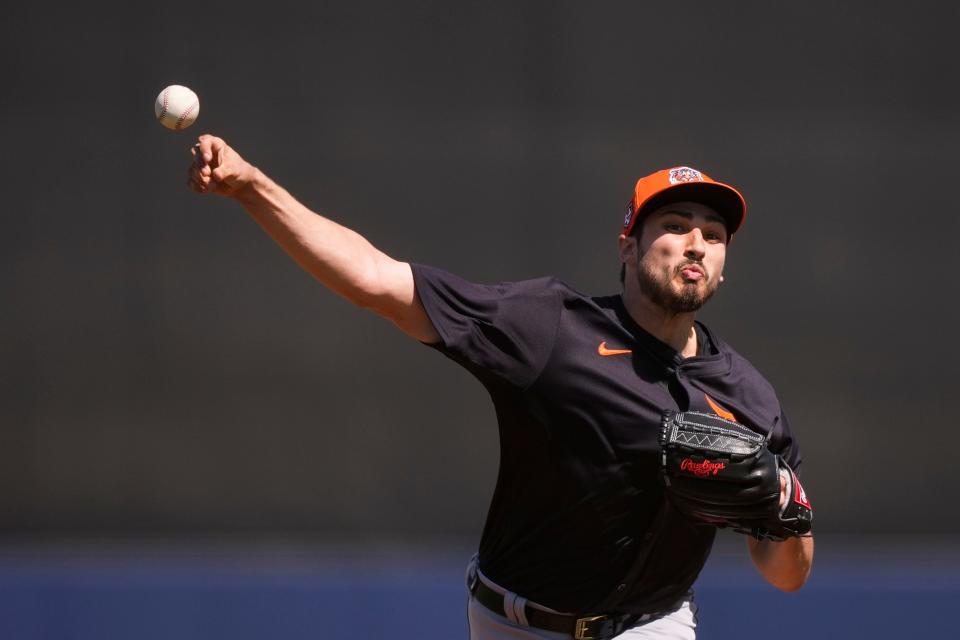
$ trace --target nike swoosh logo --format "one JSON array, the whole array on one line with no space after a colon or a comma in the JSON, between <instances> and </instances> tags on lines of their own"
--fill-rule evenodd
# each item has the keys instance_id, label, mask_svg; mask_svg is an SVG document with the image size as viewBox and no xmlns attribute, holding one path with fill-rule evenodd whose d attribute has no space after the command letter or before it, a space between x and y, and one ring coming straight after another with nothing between
<instances>
[{"instance_id":1,"label":"nike swoosh logo","mask_svg":"<svg viewBox=\"0 0 960 640\"><path fill-rule=\"evenodd\" d=\"M705 393L704 395L708 404L715 413L722 418L735 422L736 422L736 418L734 414L720 405Z\"/></svg>"},{"instance_id":2,"label":"nike swoosh logo","mask_svg":"<svg viewBox=\"0 0 960 640\"><path fill-rule=\"evenodd\" d=\"M608 349L604 340L598 347L598 354L602 356L610 356L630 354L633 352L629 349Z\"/></svg>"}]
</instances>

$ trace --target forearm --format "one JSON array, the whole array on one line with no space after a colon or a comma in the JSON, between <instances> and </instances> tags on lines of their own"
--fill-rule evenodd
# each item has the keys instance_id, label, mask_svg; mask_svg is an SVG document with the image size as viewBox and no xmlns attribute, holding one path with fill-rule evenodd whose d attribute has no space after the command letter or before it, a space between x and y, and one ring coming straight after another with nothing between
<instances>
[{"instance_id":1,"label":"forearm","mask_svg":"<svg viewBox=\"0 0 960 640\"><path fill-rule=\"evenodd\" d=\"M233 196L260 226L303 268L325 286L358 306L372 309L381 304L386 291L382 271L396 268L396 263L359 234L309 210L284 189L256 168L251 182Z\"/></svg>"},{"instance_id":2,"label":"forearm","mask_svg":"<svg viewBox=\"0 0 960 640\"><path fill-rule=\"evenodd\" d=\"M195 159L187 169L189 188L200 194L214 193L237 200L263 229L302 267L328 288L358 306L369 309L394 322L403 331L420 342L435 343L440 339L416 294L411 265L394 260L376 248L359 234L309 210L285 190L245 160L220 138L203 134L191 151Z\"/></svg>"},{"instance_id":3,"label":"forearm","mask_svg":"<svg viewBox=\"0 0 960 640\"><path fill-rule=\"evenodd\" d=\"M748 538L748 546L753 563L761 575L772 585L784 591L796 591L804 585L811 571L814 553L814 538L810 536L789 538L781 542L769 540L759 541L753 538Z\"/></svg>"}]
</instances>

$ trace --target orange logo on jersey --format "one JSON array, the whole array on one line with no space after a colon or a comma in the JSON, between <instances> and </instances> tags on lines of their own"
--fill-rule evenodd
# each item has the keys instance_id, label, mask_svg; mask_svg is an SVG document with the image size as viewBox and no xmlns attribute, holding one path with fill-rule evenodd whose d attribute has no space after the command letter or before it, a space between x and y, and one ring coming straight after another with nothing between
<instances>
[{"instance_id":1,"label":"orange logo on jersey","mask_svg":"<svg viewBox=\"0 0 960 640\"><path fill-rule=\"evenodd\" d=\"M732 412L722 407L708 395L704 394L707 402L716 415L720 417L736 423L736 418Z\"/></svg>"},{"instance_id":2,"label":"orange logo on jersey","mask_svg":"<svg viewBox=\"0 0 960 640\"><path fill-rule=\"evenodd\" d=\"M598 347L598 354L602 356L609 356L631 354L633 350L627 349L608 349L604 340Z\"/></svg>"}]
</instances>

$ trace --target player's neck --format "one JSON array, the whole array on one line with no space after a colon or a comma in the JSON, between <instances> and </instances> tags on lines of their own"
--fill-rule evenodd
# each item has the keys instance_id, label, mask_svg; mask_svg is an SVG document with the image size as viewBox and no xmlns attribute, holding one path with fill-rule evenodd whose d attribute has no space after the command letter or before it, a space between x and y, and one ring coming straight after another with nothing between
<instances>
[{"instance_id":1,"label":"player's neck","mask_svg":"<svg viewBox=\"0 0 960 640\"><path fill-rule=\"evenodd\" d=\"M622 295L624 305L628 313L639 326L662 342L672 347L684 357L692 357L696 355L698 348L696 332L694 328L695 313L672 313L652 301L641 293L627 289Z\"/></svg>"}]
</instances>

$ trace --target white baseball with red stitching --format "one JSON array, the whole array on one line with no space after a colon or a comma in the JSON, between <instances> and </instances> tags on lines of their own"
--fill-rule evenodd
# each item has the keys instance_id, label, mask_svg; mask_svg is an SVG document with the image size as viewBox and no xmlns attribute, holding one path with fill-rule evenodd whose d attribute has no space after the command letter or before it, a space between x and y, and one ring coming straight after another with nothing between
<instances>
[{"instance_id":1,"label":"white baseball with red stitching","mask_svg":"<svg viewBox=\"0 0 960 640\"><path fill-rule=\"evenodd\" d=\"M196 119L199 113L199 100L197 95L189 88L179 85L171 85L162 90L157 97L155 105L155 115L161 124L171 130L179 130L190 126Z\"/></svg>"}]
</instances>

